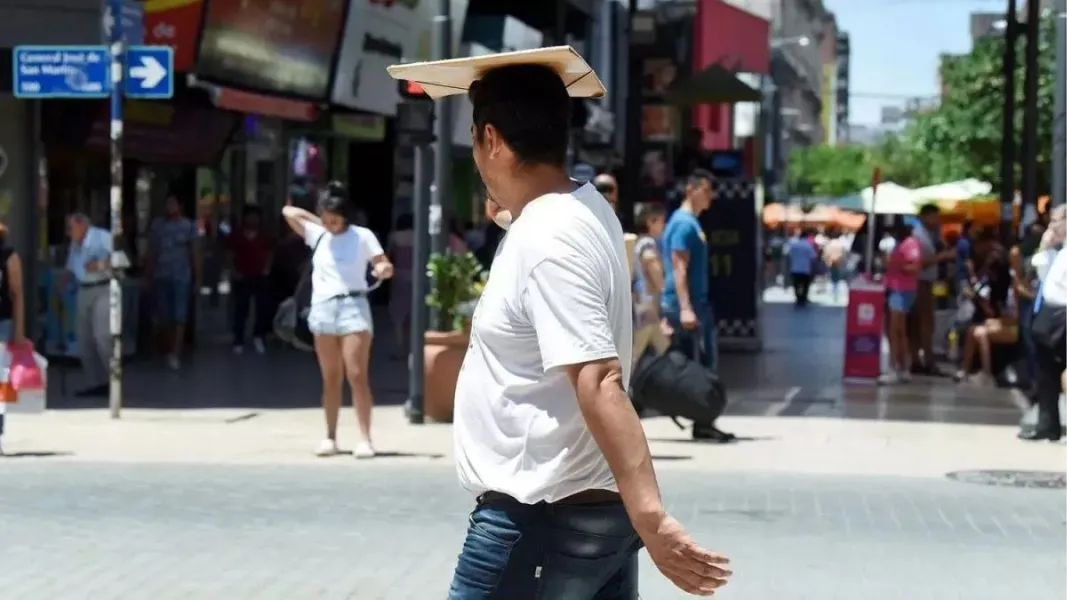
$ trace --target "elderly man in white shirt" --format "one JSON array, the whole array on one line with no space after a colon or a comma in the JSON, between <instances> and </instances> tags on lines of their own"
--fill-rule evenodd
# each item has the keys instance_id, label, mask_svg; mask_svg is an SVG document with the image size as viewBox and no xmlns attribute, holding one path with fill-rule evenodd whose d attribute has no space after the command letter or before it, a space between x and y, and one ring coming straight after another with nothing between
<instances>
[{"instance_id":1,"label":"elderly man in white shirt","mask_svg":"<svg viewBox=\"0 0 1067 600\"><path fill-rule=\"evenodd\" d=\"M1052 214L1048 230L1049 238L1042 243L1048 246L1044 253L1039 255L1044 257L1047 263L1034 304L1031 332L1036 349L1035 356L1037 363L1036 399L1038 408L1038 419L1035 428L1026 428L1018 435L1022 439L1032 441L1048 440L1059 441L1062 434L1059 398L1063 391L1063 375L1067 365L1067 283L1067 253L1062 249L1064 238L1064 209L1061 204Z\"/></svg>"},{"instance_id":2,"label":"elderly man in white shirt","mask_svg":"<svg viewBox=\"0 0 1067 600\"><path fill-rule=\"evenodd\" d=\"M454 421L455 451L460 482L477 499L449 593L449 600L637 600L637 553L643 543L654 563L673 583L691 594L710 595L727 579L726 559L700 548L663 507L644 431L627 395L632 343L632 303L622 228L606 199L591 185L571 181L566 170L570 97L556 69L562 60L537 61L559 48L517 54L512 65L472 69L481 79L469 84L473 111L473 157L489 195L493 220L508 228L472 322L471 340L457 387ZM572 67L582 59L573 54L565 76L573 78ZM418 80L433 85L428 73Z\"/></svg>"}]
</instances>

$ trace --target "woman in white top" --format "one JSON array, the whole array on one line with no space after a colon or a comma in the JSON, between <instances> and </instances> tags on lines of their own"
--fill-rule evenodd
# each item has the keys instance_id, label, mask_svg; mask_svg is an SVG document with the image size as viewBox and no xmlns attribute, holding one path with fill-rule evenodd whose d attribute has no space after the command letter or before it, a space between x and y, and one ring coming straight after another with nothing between
<instances>
[{"instance_id":1,"label":"woman in white top","mask_svg":"<svg viewBox=\"0 0 1067 600\"><path fill-rule=\"evenodd\" d=\"M371 442L370 427L373 399L368 380L368 369L373 330L373 320L367 297L368 288L367 273L370 267L373 278L388 279L393 275L393 268L376 237L369 229L350 224L348 199L341 184L332 181L320 197L318 216L295 206L284 206L282 213L290 227L312 248L311 267L311 302L308 320L323 380L323 407L325 412L327 435L317 450L319 457L338 454L336 439L338 419L346 376L352 391L353 401L359 423L361 439L353 453L356 458L371 458L375 453Z\"/></svg>"}]
</instances>

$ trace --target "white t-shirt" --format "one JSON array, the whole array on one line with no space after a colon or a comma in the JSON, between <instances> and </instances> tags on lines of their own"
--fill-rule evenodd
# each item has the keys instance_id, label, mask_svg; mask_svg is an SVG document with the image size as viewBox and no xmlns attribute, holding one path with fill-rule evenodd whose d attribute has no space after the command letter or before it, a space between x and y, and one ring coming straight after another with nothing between
<instances>
[{"instance_id":1,"label":"white t-shirt","mask_svg":"<svg viewBox=\"0 0 1067 600\"><path fill-rule=\"evenodd\" d=\"M623 385L628 389L632 349L632 300L623 231L613 209L591 184L585 184L570 194L548 194L528 203L503 240L473 318L471 341L459 378L455 399L454 438L458 474L462 485L476 496L488 491L507 494L524 503L553 502L588 489L617 490L615 480L578 407L576 393L562 367L616 357L623 367Z\"/></svg>"},{"instance_id":2,"label":"white t-shirt","mask_svg":"<svg viewBox=\"0 0 1067 600\"><path fill-rule=\"evenodd\" d=\"M1067 306L1067 250L1048 251L1050 265L1042 281L1041 291L1044 301L1057 306Z\"/></svg>"},{"instance_id":3,"label":"white t-shirt","mask_svg":"<svg viewBox=\"0 0 1067 600\"><path fill-rule=\"evenodd\" d=\"M369 260L384 253L379 241L371 230L357 226L349 226L343 233L336 235L329 232L321 225L304 221L304 238L307 245L313 249L311 282L312 288L311 302L313 304L351 293L366 291L368 287L367 275Z\"/></svg>"}]
</instances>

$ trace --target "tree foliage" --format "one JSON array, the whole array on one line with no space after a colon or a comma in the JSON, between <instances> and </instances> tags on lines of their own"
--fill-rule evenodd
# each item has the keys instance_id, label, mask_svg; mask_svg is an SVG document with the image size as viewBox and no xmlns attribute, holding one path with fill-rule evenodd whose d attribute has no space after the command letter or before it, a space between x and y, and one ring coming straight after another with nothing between
<instances>
[{"instance_id":1,"label":"tree foliage","mask_svg":"<svg viewBox=\"0 0 1067 600\"><path fill-rule=\"evenodd\" d=\"M853 145L802 148L794 152L789 161L789 177L792 194L839 196L855 192L869 184L873 167L881 167L883 179L911 188L974 177L991 183L999 190L1002 124L1004 38L992 36L978 40L970 53L948 59L941 72L944 92L937 107L915 115L901 132L887 136L873 147L859 148ZM1050 182L1054 109L1055 59L1055 18L1046 16L1040 25L1038 83L1038 141L1027 157L1037 161L1038 194L1048 193ZM1021 151L1025 37L1020 36L1017 52L1017 72L1015 77L1016 117L1016 148ZM1019 185L1021 173L1017 166L1015 181Z\"/></svg>"}]
</instances>

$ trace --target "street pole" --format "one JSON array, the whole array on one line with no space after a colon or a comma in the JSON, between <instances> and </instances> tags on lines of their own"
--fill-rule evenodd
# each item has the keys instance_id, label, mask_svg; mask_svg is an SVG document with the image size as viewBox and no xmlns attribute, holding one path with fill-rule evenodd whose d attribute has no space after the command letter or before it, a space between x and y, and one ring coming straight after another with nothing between
<instances>
[{"instance_id":1,"label":"street pole","mask_svg":"<svg viewBox=\"0 0 1067 600\"><path fill-rule=\"evenodd\" d=\"M621 39L621 43L626 44L626 95L624 103L625 120L622 125L624 138L623 162L624 166L621 176L621 186L618 201L618 212L624 231L634 231L634 206L641 193L641 158L642 142L641 137L642 79L641 66L633 34L635 16L638 12L638 0L629 0L628 11L627 36Z\"/></svg>"},{"instance_id":2,"label":"street pole","mask_svg":"<svg viewBox=\"0 0 1067 600\"><path fill-rule=\"evenodd\" d=\"M406 413L411 424L424 424L425 357L424 350L428 311L426 303L427 289L427 262L430 246L429 210L431 205L430 181L433 158L428 143L419 143L414 150L414 170L413 225L415 232L412 251L412 283L410 328L409 395Z\"/></svg>"},{"instance_id":3,"label":"street pole","mask_svg":"<svg viewBox=\"0 0 1067 600\"><path fill-rule=\"evenodd\" d=\"M453 124L450 95L435 100L435 111L436 117L434 131L436 138L434 149L434 176L431 190L432 194L429 214L429 228L432 239L432 253L441 254L446 250L448 235L446 224L448 220L447 212L452 185L451 176ZM451 0L438 0L438 14L434 17L432 35L434 60L443 60L451 58L452 53L451 26Z\"/></svg>"},{"instance_id":4,"label":"street pole","mask_svg":"<svg viewBox=\"0 0 1067 600\"><path fill-rule=\"evenodd\" d=\"M1016 0L1008 0L1008 8L1005 17L1003 67L1004 88L1003 92L1002 119L1000 198L1002 217L1009 216L1004 220L1010 223L1011 207L1015 194L1014 171L1016 155L1014 119L1015 113L1015 78L1016 58L1015 45L1018 29Z\"/></svg>"},{"instance_id":5,"label":"street pole","mask_svg":"<svg viewBox=\"0 0 1067 600\"><path fill-rule=\"evenodd\" d=\"M1024 59L1025 68L1024 81L1023 127L1020 159L1022 176L1021 189L1022 208L1029 204L1036 208L1037 196L1037 168L1036 145L1038 130L1038 59L1040 39L1040 3L1036 0L1028 0L1026 20L1026 45ZM1020 210L1020 217L1025 211Z\"/></svg>"},{"instance_id":6,"label":"street pole","mask_svg":"<svg viewBox=\"0 0 1067 600\"><path fill-rule=\"evenodd\" d=\"M1056 82L1054 95L1053 146L1053 155L1051 197L1053 205L1058 206L1067 202L1067 0L1058 0L1054 12L1057 21L1056 54Z\"/></svg>"},{"instance_id":7,"label":"street pole","mask_svg":"<svg viewBox=\"0 0 1067 600\"><path fill-rule=\"evenodd\" d=\"M117 420L120 416L123 398L122 391L123 368L122 329L122 304L123 232L123 87L125 48L124 31L122 24L123 0L110 0L110 47L112 88L110 98L110 205L112 242L109 296L110 332L112 336L112 354L109 367L109 403L110 417ZM82 339L83 344L91 341Z\"/></svg>"}]
</instances>

